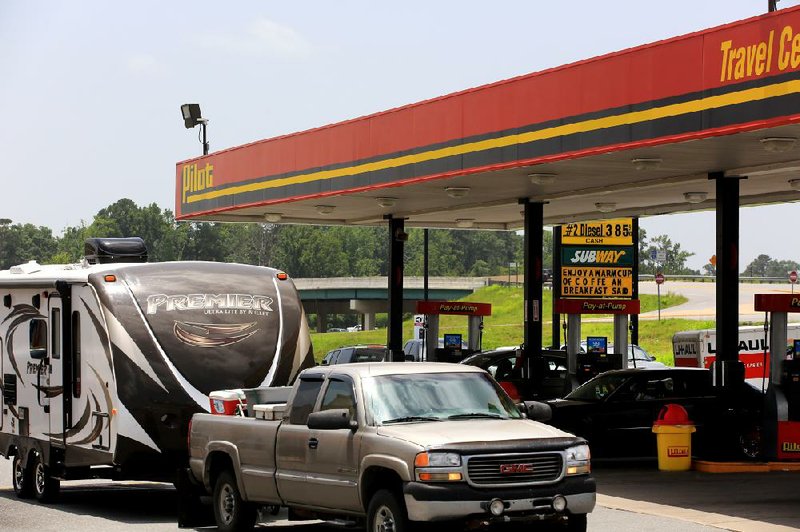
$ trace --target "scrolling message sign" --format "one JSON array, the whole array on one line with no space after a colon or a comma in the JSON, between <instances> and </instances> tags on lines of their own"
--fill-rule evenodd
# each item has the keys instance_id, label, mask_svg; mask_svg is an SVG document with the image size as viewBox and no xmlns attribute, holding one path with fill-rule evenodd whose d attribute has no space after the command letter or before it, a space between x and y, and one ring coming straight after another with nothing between
<instances>
[{"instance_id":1,"label":"scrolling message sign","mask_svg":"<svg viewBox=\"0 0 800 532\"><path fill-rule=\"evenodd\" d=\"M559 253L560 263L560 298L633 299L634 255L633 220L629 218L608 220L571 223L562 226L561 248Z\"/></svg>"}]
</instances>

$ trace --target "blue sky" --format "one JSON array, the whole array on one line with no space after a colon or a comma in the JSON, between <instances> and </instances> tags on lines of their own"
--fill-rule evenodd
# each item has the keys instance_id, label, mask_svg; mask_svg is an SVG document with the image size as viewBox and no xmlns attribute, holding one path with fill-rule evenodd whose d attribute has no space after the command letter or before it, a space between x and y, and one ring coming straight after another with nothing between
<instances>
[{"instance_id":1,"label":"blue sky","mask_svg":"<svg viewBox=\"0 0 800 532\"><path fill-rule=\"evenodd\" d=\"M199 101L208 123L212 151L375 112L404 104L760 14L767 10L767 0L672 0L668 2L634 2L626 0L556 2L528 1L489 2L466 0L383 2L360 0L289 2L250 0L227 2L173 0L124 3L103 1L3 0L0 4L0 72L0 155L2 162L0 217L51 227L58 235L63 228L90 221L95 212L122 197L173 209L174 163L201 153L196 130L185 130L180 119L179 104ZM800 214L798 204L742 209L742 268L760 252L781 259L800 259L782 232L768 228L789 226ZM699 269L714 251L713 212L642 219L649 236L667 234L697 255L689 263ZM800 1L781 0L779 8L797 5Z\"/></svg>"}]
</instances>

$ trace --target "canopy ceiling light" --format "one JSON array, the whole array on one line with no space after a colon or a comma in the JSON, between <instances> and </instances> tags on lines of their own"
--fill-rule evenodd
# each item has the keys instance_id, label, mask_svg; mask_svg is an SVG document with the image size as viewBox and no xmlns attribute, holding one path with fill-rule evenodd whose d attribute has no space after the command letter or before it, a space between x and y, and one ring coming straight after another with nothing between
<instances>
[{"instance_id":1,"label":"canopy ceiling light","mask_svg":"<svg viewBox=\"0 0 800 532\"><path fill-rule=\"evenodd\" d=\"M541 185L545 185L552 184L555 180L557 174L551 173L529 173L528 176L533 184Z\"/></svg>"},{"instance_id":2,"label":"canopy ceiling light","mask_svg":"<svg viewBox=\"0 0 800 532\"><path fill-rule=\"evenodd\" d=\"M706 200L708 196L708 192L685 192L684 197L686 202L695 204L700 203Z\"/></svg>"},{"instance_id":3,"label":"canopy ceiling light","mask_svg":"<svg viewBox=\"0 0 800 532\"><path fill-rule=\"evenodd\" d=\"M785 152L791 150L794 146L797 140L795 137L768 137L760 140L762 146L766 151L773 152Z\"/></svg>"},{"instance_id":4,"label":"canopy ceiling light","mask_svg":"<svg viewBox=\"0 0 800 532\"><path fill-rule=\"evenodd\" d=\"M321 215L325 215L330 214L335 210L335 206L331 205L316 205L315 208L317 213Z\"/></svg>"},{"instance_id":5,"label":"canopy ceiling light","mask_svg":"<svg viewBox=\"0 0 800 532\"><path fill-rule=\"evenodd\" d=\"M274 223L278 222L282 219L282 215L279 213L264 213L264 218L267 222Z\"/></svg>"},{"instance_id":6,"label":"canopy ceiling light","mask_svg":"<svg viewBox=\"0 0 800 532\"><path fill-rule=\"evenodd\" d=\"M636 170L648 170L658 168L662 163L662 158L635 158L630 161L634 166Z\"/></svg>"},{"instance_id":7,"label":"canopy ceiling light","mask_svg":"<svg viewBox=\"0 0 800 532\"><path fill-rule=\"evenodd\" d=\"M606 213L614 212L617 208L617 204L613 202L599 202L595 204L596 209L601 212Z\"/></svg>"},{"instance_id":8,"label":"canopy ceiling light","mask_svg":"<svg viewBox=\"0 0 800 532\"><path fill-rule=\"evenodd\" d=\"M449 197L454 198L462 198L467 196L470 191L470 187L445 187L445 191Z\"/></svg>"},{"instance_id":9,"label":"canopy ceiling light","mask_svg":"<svg viewBox=\"0 0 800 532\"><path fill-rule=\"evenodd\" d=\"M456 226L460 228L469 228L473 227L475 223L475 219L469 218L465 218L463 219L456 219Z\"/></svg>"},{"instance_id":10,"label":"canopy ceiling light","mask_svg":"<svg viewBox=\"0 0 800 532\"><path fill-rule=\"evenodd\" d=\"M376 200L379 206L384 208L388 208L393 206L396 204L397 198L393 197L377 197Z\"/></svg>"},{"instance_id":11,"label":"canopy ceiling light","mask_svg":"<svg viewBox=\"0 0 800 532\"><path fill-rule=\"evenodd\" d=\"M794 179L788 181L789 184L792 189L800 191L800 179Z\"/></svg>"}]
</instances>

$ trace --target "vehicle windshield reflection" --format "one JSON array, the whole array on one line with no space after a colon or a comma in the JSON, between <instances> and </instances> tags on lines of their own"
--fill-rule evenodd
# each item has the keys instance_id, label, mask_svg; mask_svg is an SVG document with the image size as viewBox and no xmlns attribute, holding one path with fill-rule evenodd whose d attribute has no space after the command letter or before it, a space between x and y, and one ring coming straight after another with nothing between
<instances>
[{"instance_id":1,"label":"vehicle windshield reflection","mask_svg":"<svg viewBox=\"0 0 800 532\"><path fill-rule=\"evenodd\" d=\"M616 390L630 378L630 375L622 374L612 374L600 375L578 387L565 397L565 399L595 402L604 401Z\"/></svg>"},{"instance_id":2,"label":"vehicle windshield reflection","mask_svg":"<svg viewBox=\"0 0 800 532\"><path fill-rule=\"evenodd\" d=\"M376 376L362 380L367 405L375 425L422 422L455 419L465 419L487 417L505 419L511 418L520 419L521 415L514 404L508 397L486 373L465 372L463 373L436 373Z\"/></svg>"}]
</instances>

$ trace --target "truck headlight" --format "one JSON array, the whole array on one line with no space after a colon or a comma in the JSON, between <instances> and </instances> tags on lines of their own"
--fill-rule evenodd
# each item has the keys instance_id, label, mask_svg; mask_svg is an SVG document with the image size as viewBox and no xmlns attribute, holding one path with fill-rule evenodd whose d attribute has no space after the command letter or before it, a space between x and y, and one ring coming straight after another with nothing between
<instances>
[{"instance_id":1,"label":"truck headlight","mask_svg":"<svg viewBox=\"0 0 800 532\"><path fill-rule=\"evenodd\" d=\"M434 452L423 452L416 455L415 460L416 476L417 480L424 482L455 482L463 480L463 475L461 469L461 456L456 453Z\"/></svg>"},{"instance_id":2,"label":"truck headlight","mask_svg":"<svg viewBox=\"0 0 800 532\"><path fill-rule=\"evenodd\" d=\"M461 456L456 453L432 452L424 452L416 455L415 462L415 467L461 467Z\"/></svg>"},{"instance_id":3,"label":"truck headlight","mask_svg":"<svg viewBox=\"0 0 800 532\"><path fill-rule=\"evenodd\" d=\"M568 448L565 453L566 465L566 475L572 475L587 474L591 472L591 466L590 461L591 457L590 450L588 445L579 445Z\"/></svg>"}]
</instances>

